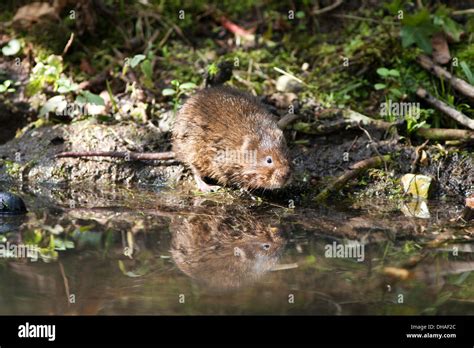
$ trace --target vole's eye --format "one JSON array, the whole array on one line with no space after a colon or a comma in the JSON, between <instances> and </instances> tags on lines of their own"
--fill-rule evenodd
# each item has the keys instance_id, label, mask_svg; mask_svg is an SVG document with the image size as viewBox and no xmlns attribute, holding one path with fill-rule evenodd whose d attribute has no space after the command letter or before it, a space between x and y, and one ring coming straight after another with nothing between
<instances>
[{"instance_id":1,"label":"vole's eye","mask_svg":"<svg viewBox=\"0 0 474 348\"><path fill-rule=\"evenodd\" d=\"M270 244L266 243L264 243L263 245L262 243L262 248L265 250L269 250L270 248Z\"/></svg>"},{"instance_id":2,"label":"vole's eye","mask_svg":"<svg viewBox=\"0 0 474 348\"><path fill-rule=\"evenodd\" d=\"M272 157L271 156L267 156L265 160L267 164L272 164L273 162Z\"/></svg>"}]
</instances>

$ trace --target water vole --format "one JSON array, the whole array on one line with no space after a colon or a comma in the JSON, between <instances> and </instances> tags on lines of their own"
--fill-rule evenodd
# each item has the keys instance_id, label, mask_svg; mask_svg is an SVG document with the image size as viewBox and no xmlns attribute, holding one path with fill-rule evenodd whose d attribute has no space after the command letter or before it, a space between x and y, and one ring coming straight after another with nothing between
<instances>
[{"instance_id":1,"label":"water vole","mask_svg":"<svg viewBox=\"0 0 474 348\"><path fill-rule=\"evenodd\" d=\"M275 189L283 187L289 181L291 174L291 164L289 159L287 146L283 133L278 127L271 113L253 96L229 87L213 87L201 91L189 98L177 115L173 129L173 150L177 158L191 169L198 187L202 191L213 191L219 186L211 186L204 182L203 178L208 177L215 180L221 185L231 185L246 189Z\"/></svg>"}]
</instances>

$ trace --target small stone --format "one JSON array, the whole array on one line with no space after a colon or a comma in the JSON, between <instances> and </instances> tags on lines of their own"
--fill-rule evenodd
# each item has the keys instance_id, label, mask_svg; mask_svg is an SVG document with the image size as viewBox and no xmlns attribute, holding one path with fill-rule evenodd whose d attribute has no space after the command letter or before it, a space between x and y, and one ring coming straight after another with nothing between
<instances>
[{"instance_id":1,"label":"small stone","mask_svg":"<svg viewBox=\"0 0 474 348\"><path fill-rule=\"evenodd\" d=\"M401 179L402 186L405 194L410 194L414 197L426 199L428 198L429 189L431 184L432 178L428 176L422 175L409 174L405 174Z\"/></svg>"},{"instance_id":2,"label":"small stone","mask_svg":"<svg viewBox=\"0 0 474 348\"><path fill-rule=\"evenodd\" d=\"M15 195L8 192L0 192L0 215L12 215L23 214L27 212L26 206L21 198Z\"/></svg>"},{"instance_id":3,"label":"small stone","mask_svg":"<svg viewBox=\"0 0 474 348\"><path fill-rule=\"evenodd\" d=\"M281 92L296 92L300 91L303 87L301 83L290 77L286 75L281 75L277 80L276 85L276 89Z\"/></svg>"},{"instance_id":4,"label":"small stone","mask_svg":"<svg viewBox=\"0 0 474 348\"><path fill-rule=\"evenodd\" d=\"M163 113L160 118L158 124L159 129L163 132L170 132L172 128L174 121L175 117L174 112L175 111L171 110Z\"/></svg>"}]
</instances>

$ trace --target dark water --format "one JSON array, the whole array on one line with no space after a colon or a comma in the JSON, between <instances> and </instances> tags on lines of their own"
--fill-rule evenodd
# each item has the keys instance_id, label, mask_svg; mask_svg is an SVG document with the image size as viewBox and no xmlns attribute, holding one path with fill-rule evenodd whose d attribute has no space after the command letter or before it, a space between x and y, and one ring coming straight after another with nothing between
<instances>
[{"instance_id":1,"label":"dark water","mask_svg":"<svg viewBox=\"0 0 474 348\"><path fill-rule=\"evenodd\" d=\"M10 189L23 196L29 211L26 216L0 218L0 242L11 251L0 256L0 314L325 314L474 314L474 290L473 227L456 219L463 207L453 202L431 202L413 217L416 206L399 202L371 201L357 204L333 203L322 206L288 208L280 203L236 198L226 194L207 196L181 196L169 191L154 191L147 189L90 188L64 189ZM30 256L20 255L20 246L30 245ZM17 246L16 255L11 247Z\"/></svg>"}]
</instances>

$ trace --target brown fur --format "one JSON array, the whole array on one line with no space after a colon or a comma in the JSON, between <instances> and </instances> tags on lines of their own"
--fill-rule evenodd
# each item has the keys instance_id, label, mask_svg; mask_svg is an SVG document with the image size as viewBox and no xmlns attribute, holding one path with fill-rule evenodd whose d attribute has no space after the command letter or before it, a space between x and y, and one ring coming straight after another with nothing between
<instances>
[{"instance_id":1,"label":"brown fur","mask_svg":"<svg viewBox=\"0 0 474 348\"><path fill-rule=\"evenodd\" d=\"M276 265L286 242L278 230L248 214L240 214L236 212L223 212L223 214L189 215L173 219L170 228L172 235L172 243L171 252L173 259L180 270L200 283L215 290L228 290L235 289L257 280Z\"/></svg>"},{"instance_id":2,"label":"brown fur","mask_svg":"<svg viewBox=\"0 0 474 348\"><path fill-rule=\"evenodd\" d=\"M283 187L289 180L291 172L291 167L286 142L282 132L278 127L273 117L255 97L232 88L226 87L217 87L202 90L188 100L177 115L173 129L173 150L176 154L177 159L190 167L195 175L212 178L222 185L232 185L248 189L259 188L275 189ZM243 160L235 156L226 156L230 154L252 154L252 161ZM273 163L267 163L269 155ZM218 157L225 153L226 158Z\"/></svg>"}]
</instances>

